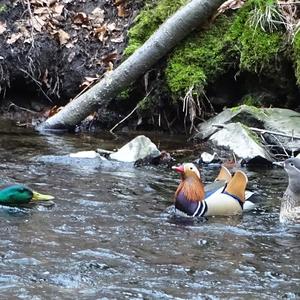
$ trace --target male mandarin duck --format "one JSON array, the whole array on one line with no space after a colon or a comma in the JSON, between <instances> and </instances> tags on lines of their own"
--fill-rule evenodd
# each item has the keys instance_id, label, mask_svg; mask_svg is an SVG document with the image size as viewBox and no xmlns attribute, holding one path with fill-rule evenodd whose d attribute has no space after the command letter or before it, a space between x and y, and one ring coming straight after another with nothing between
<instances>
[{"instance_id":1,"label":"male mandarin duck","mask_svg":"<svg viewBox=\"0 0 300 300\"><path fill-rule=\"evenodd\" d=\"M284 168L288 175L289 179L288 186L284 194L281 202L280 217L280 222L287 223L300 223L300 158L288 158L284 163Z\"/></svg>"},{"instance_id":2,"label":"male mandarin duck","mask_svg":"<svg viewBox=\"0 0 300 300\"><path fill-rule=\"evenodd\" d=\"M7 185L0 188L0 205L9 206L23 206L23 205L36 203L39 201L47 201L53 199L54 199L54 197L50 195L46 195L38 193L32 190L25 186L18 184L10 184L12 185Z\"/></svg>"},{"instance_id":3,"label":"male mandarin duck","mask_svg":"<svg viewBox=\"0 0 300 300\"><path fill-rule=\"evenodd\" d=\"M225 216L242 214L244 204L246 200L246 188L248 181L248 179L245 173L239 170L235 172L234 176L231 175L227 168L222 167L220 172L216 180L215 184L211 185L209 190L205 190L204 186L201 180L200 173L196 166L192 163L187 163L177 167L172 167L175 171L181 174L181 181L175 193L175 208L180 211L189 216L195 217L198 216ZM249 209L253 208L251 203L248 208Z\"/></svg>"}]
</instances>

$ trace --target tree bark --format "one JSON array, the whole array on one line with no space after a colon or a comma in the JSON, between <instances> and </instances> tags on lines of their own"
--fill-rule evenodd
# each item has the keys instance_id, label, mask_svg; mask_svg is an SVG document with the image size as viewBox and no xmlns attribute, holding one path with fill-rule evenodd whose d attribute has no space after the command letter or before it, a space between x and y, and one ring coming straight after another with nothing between
<instances>
[{"instance_id":1,"label":"tree bark","mask_svg":"<svg viewBox=\"0 0 300 300\"><path fill-rule=\"evenodd\" d=\"M42 130L49 129L64 129L73 127L94 111L96 107L105 103L117 95L146 72L153 65L166 54L194 29L209 18L213 13L225 0L191 0L189 3L180 9L172 16L164 22L152 36L137 50L126 60L113 71L105 76L102 80L80 96L66 105L63 109L40 125L38 129Z\"/></svg>"}]
</instances>

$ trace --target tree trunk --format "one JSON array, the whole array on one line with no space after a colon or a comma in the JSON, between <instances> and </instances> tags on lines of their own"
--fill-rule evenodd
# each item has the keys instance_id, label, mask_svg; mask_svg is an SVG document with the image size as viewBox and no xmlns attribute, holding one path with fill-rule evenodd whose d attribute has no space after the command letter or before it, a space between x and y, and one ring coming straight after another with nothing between
<instances>
[{"instance_id":1,"label":"tree trunk","mask_svg":"<svg viewBox=\"0 0 300 300\"><path fill-rule=\"evenodd\" d=\"M80 96L66 105L63 109L40 125L39 130L50 129L59 129L72 128L95 110L95 108L107 102L149 70L152 65L153 65L166 54L195 28L212 16L213 12L226 0L191 0L189 3L180 9L172 16L164 22L154 34L136 51L132 55L113 71L105 76L102 80Z\"/></svg>"}]
</instances>

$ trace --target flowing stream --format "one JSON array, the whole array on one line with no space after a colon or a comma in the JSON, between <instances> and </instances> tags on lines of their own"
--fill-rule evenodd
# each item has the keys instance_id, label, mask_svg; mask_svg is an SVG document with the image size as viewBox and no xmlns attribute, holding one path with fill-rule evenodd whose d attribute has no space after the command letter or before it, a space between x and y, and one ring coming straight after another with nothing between
<instances>
[{"instance_id":1,"label":"flowing stream","mask_svg":"<svg viewBox=\"0 0 300 300\"><path fill-rule=\"evenodd\" d=\"M257 171L245 170L249 177L250 187L262 196L257 209L240 217L212 218L205 220L188 220L168 215L166 208L171 204L174 192L179 182L178 174L173 173L169 167L134 167L129 164L83 160L68 160L65 155L71 152L100 148L113 149L131 140L127 135L116 139L110 135L100 134L60 135L38 134L28 129L21 129L0 120L0 180L5 183L10 182L23 183L38 191L55 196L55 207L38 206L31 209L19 209L0 206L1 235L0 240L0 299L243 299L300 299L300 226L284 226L279 223L280 198L287 185L287 177L284 171L277 168ZM164 150L186 147L185 140L174 136L149 136ZM206 183L213 179L218 170L214 168L203 168Z\"/></svg>"}]
</instances>

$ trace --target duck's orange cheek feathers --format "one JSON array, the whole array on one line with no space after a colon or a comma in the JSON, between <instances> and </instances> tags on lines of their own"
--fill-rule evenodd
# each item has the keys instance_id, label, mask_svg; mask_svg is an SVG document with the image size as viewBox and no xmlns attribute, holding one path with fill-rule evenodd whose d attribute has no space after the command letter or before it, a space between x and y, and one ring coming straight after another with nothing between
<instances>
[{"instance_id":1,"label":"duck's orange cheek feathers","mask_svg":"<svg viewBox=\"0 0 300 300\"><path fill-rule=\"evenodd\" d=\"M192 183L188 183L188 184L184 181L182 181L178 187L175 194L175 200L179 193L179 192L183 192L187 200L192 201L198 201L196 202L202 201L205 197L204 187L202 183L198 182L194 184Z\"/></svg>"}]
</instances>

